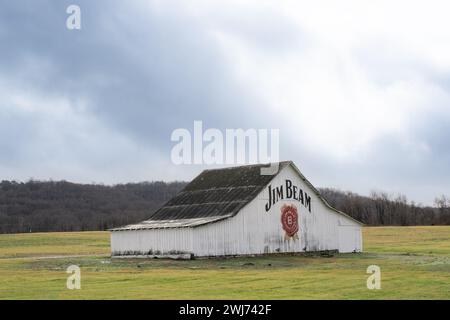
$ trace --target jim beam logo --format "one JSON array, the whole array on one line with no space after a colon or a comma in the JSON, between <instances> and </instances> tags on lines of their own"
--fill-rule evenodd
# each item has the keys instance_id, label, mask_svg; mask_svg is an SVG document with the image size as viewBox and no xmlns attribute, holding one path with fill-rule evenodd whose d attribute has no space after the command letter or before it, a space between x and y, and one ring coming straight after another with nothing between
<instances>
[{"instance_id":1,"label":"jim beam logo","mask_svg":"<svg viewBox=\"0 0 450 320\"><path fill-rule=\"evenodd\" d=\"M284 240L298 240L298 233L299 229L298 220L298 216L297 207L294 205L283 205L281 208L281 219L282 227L285 232Z\"/></svg>"}]
</instances>

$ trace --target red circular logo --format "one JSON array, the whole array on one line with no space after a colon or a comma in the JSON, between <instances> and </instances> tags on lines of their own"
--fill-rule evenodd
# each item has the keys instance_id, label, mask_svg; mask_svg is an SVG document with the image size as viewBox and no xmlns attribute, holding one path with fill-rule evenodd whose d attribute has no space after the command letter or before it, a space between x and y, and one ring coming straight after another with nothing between
<instances>
[{"instance_id":1,"label":"red circular logo","mask_svg":"<svg viewBox=\"0 0 450 320\"><path fill-rule=\"evenodd\" d=\"M299 229L298 222L298 217L297 208L293 205L283 205L281 209L281 218L282 226L288 237L292 237L297 233Z\"/></svg>"}]
</instances>

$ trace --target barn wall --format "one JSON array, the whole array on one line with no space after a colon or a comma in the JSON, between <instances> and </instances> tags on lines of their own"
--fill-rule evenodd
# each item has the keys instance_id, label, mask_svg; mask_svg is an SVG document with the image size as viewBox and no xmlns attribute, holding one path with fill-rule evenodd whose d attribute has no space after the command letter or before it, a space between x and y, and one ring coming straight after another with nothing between
<instances>
[{"instance_id":1,"label":"barn wall","mask_svg":"<svg viewBox=\"0 0 450 320\"><path fill-rule=\"evenodd\" d=\"M296 200L288 199L278 201L267 213L264 207L268 200L268 193L267 188L260 193L257 198L246 206L234 217L215 223L195 228L193 235L193 250L196 256L251 254L256 254L280 252L293 252L331 250L338 250L342 252L362 251L361 229L360 225L348 218L337 213L329 208L315 195L313 191L298 175L293 168L287 167L271 182L271 186L285 185L286 178L290 180L311 197L311 212ZM299 216L299 228L298 239L285 240L285 234L281 222L281 207L285 204L292 204L297 207Z\"/></svg>"},{"instance_id":2,"label":"barn wall","mask_svg":"<svg viewBox=\"0 0 450 320\"><path fill-rule=\"evenodd\" d=\"M111 247L113 255L138 254L149 254L164 255L186 253L192 253L192 228L178 228L176 229L160 229L144 230L122 231L115 231L111 233Z\"/></svg>"}]
</instances>

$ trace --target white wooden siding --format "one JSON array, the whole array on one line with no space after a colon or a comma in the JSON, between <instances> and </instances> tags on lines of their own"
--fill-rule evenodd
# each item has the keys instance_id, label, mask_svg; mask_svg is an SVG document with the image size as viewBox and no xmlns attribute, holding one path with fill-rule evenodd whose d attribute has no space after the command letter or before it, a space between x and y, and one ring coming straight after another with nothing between
<instances>
[{"instance_id":1,"label":"white wooden siding","mask_svg":"<svg viewBox=\"0 0 450 320\"><path fill-rule=\"evenodd\" d=\"M177 253L192 253L192 228L168 228L164 229L137 230L129 231L116 231L111 233L111 246L113 255L137 254L148 255L146 254L167 255Z\"/></svg>"}]
</instances>

